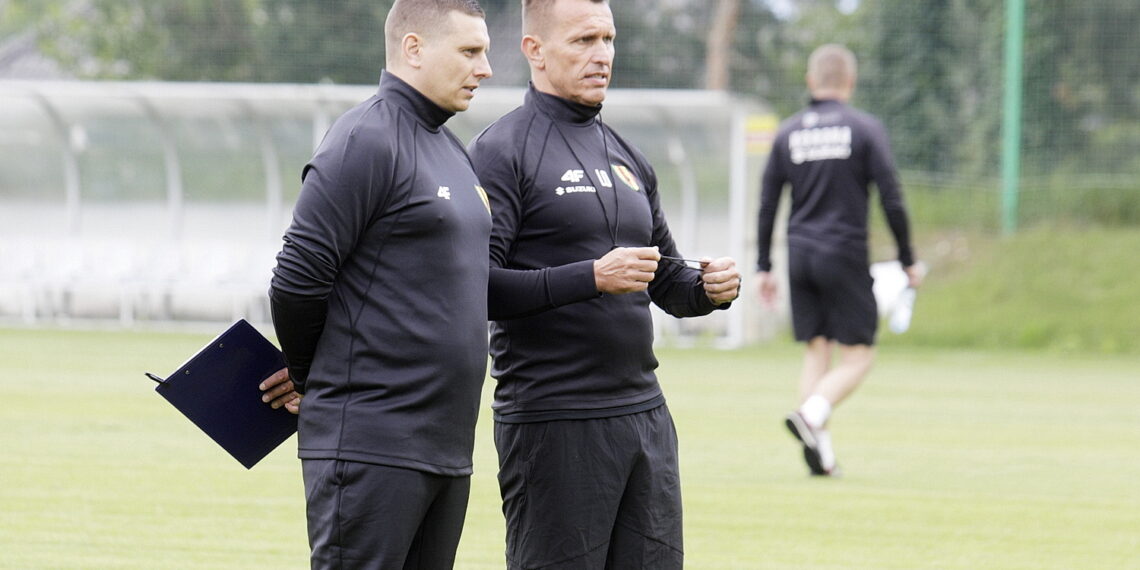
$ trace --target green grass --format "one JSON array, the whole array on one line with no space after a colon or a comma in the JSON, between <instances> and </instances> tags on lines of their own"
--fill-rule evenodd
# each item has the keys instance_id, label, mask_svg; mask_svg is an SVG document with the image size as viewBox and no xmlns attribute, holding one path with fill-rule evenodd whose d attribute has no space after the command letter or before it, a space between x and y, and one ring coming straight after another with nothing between
<instances>
[{"instance_id":1,"label":"green grass","mask_svg":"<svg viewBox=\"0 0 1140 570\"><path fill-rule=\"evenodd\" d=\"M1132 356L1075 357L1061 354L884 347L872 378L834 417L835 444L846 476L838 481L807 478L798 449L782 426L782 416L794 402L799 348L780 344L738 351L661 350L661 376L681 437L688 569L991 568L1013 569L1140 568L1140 366ZM242 468L155 394L143 371L168 372L209 338L199 334L0 330L0 429L4 443L0 467L0 568L147 569L307 568L302 485L292 439L250 472ZM502 568L503 535L488 417L480 422L473 491L458 569Z\"/></svg>"},{"instance_id":2,"label":"green grass","mask_svg":"<svg viewBox=\"0 0 1140 570\"><path fill-rule=\"evenodd\" d=\"M1140 306L1136 295L1138 268L1134 253L1140 250L1140 228L1091 228L1043 226L1025 229L1007 238L953 231L928 234L919 239L919 254L932 269L918 296L911 331L899 337L883 331L880 338L885 346L899 345L996 349L1029 349L1068 354L1140 354ZM876 237L876 244L894 243L887 238ZM877 253L877 259L890 258L885 249Z\"/></svg>"}]
</instances>

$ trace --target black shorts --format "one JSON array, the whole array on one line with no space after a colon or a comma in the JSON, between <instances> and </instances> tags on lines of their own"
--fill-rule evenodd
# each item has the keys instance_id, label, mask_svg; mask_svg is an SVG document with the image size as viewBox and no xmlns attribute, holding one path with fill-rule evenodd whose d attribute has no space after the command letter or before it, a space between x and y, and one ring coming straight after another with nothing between
<instances>
[{"instance_id":1,"label":"black shorts","mask_svg":"<svg viewBox=\"0 0 1140 570\"><path fill-rule=\"evenodd\" d=\"M495 422L495 438L500 460L499 480L507 526L507 563L510 570L535 569L631 568L663 570L679 569L683 567L682 514L676 431L665 404L648 411L610 418L511 424Z\"/></svg>"},{"instance_id":2,"label":"black shorts","mask_svg":"<svg viewBox=\"0 0 1140 570\"><path fill-rule=\"evenodd\" d=\"M789 247L789 275L791 308L795 340L805 342L821 336L845 345L874 345L878 323L877 307L873 292L873 282L867 261L856 256L835 255L799 248Z\"/></svg>"},{"instance_id":3,"label":"black shorts","mask_svg":"<svg viewBox=\"0 0 1140 570\"><path fill-rule=\"evenodd\" d=\"M447 477L407 469L338 460L304 459L302 463L312 569L452 568L465 517L470 490L470 477Z\"/></svg>"}]
</instances>

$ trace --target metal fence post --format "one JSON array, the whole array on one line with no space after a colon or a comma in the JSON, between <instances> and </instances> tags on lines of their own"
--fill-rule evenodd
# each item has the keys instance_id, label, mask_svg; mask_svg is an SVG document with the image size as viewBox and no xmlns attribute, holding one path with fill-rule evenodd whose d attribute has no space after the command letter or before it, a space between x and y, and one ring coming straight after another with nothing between
<instances>
[{"instance_id":1,"label":"metal fence post","mask_svg":"<svg viewBox=\"0 0 1140 570\"><path fill-rule=\"evenodd\" d=\"M1002 226L1004 235L1011 235L1017 231L1019 198L1020 172L1023 38L1024 26L1024 0L1006 0L1006 13L1005 61L1002 160Z\"/></svg>"}]
</instances>

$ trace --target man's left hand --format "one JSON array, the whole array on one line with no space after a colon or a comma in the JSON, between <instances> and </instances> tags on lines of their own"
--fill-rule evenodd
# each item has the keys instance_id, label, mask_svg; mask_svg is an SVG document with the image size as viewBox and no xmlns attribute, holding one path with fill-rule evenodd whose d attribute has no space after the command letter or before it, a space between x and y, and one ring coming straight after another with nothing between
<instances>
[{"instance_id":1,"label":"man's left hand","mask_svg":"<svg viewBox=\"0 0 1140 570\"><path fill-rule=\"evenodd\" d=\"M259 387L263 392L262 400L274 409L284 407L293 414L299 414L302 395L295 391L295 387L289 375L287 368L283 368L269 377L263 380Z\"/></svg>"},{"instance_id":2,"label":"man's left hand","mask_svg":"<svg viewBox=\"0 0 1140 570\"><path fill-rule=\"evenodd\" d=\"M735 300L739 295L741 280L741 275L737 269L735 260L729 257L723 257L715 259L705 258L700 259L704 289L709 299L715 305L720 305Z\"/></svg>"}]
</instances>

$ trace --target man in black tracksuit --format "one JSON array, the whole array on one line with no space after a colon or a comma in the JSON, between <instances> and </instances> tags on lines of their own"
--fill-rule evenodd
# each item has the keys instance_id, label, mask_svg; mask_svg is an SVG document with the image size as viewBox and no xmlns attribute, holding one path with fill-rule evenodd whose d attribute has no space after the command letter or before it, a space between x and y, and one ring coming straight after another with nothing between
<instances>
[{"instance_id":1,"label":"man in black tracksuit","mask_svg":"<svg viewBox=\"0 0 1140 570\"><path fill-rule=\"evenodd\" d=\"M474 432L487 359L486 326L487 243L491 225L488 203L460 141L443 125L453 114L466 109L475 88L491 73L486 56L489 41L481 9L474 0L399 0L390 11L386 25L387 63L377 94L337 119L303 172L303 185L269 289L275 328L289 367L265 382L266 400L299 413L299 456L302 460L312 568L450 568L453 564L469 496Z\"/></svg>"},{"instance_id":2,"label":"man in black tracksuit","mask_svg":"<svg viewBox=\"0 0 1140 570\"><path fill-rule=\"evenodd\" d=\"M525 3L523 50L531 65L533 82L522 106L499 119L472 142L468 150L490 198L493 216L489 310L492 320L495 437L500 463L499 478L507 527L508 568L681 568L682 560L681 506L676 434L656 375L650 301L678 317L703 315L727 305L738 294L739 276L732 259L702 260L703 269L684 267L661 210L655 173L641 153L601 121L599 114L612 63L614 29L608 4L591 0L532 0Z\"/></svg>"},{"instance_id":3,"label":"man in black tracksuit","mask_svg":"<svg viewBox=\"0 0 1140 570\"><path fill-rule=\"evenodd\" d=\"M881 205L898 247L898 258L916 288L922 278L912 252L907 214L885 131L878 119L847 105L855 86L856 62L850 51L836 44L818 47L809 60L807 80L812 99L810 106L784 122L778 131L763 178L758 228L758 281L762 298L770 305L774 303L777 281L771 273L770 250L778 203L785 184L790 184L792 202L788 230L790 296L795 339L807 344L801 381L801 407L787 416L786 425L800 441L812 475L838 475L827 424L832 409L859 386L873 363L878 316L868 265L868 227L869 184L877 185ZM832 344L839 344L840 362L831 366Z\"/></svg>"}]
</instances>

